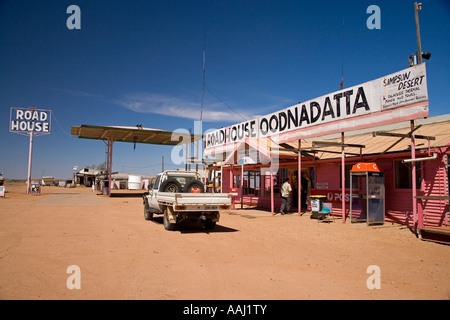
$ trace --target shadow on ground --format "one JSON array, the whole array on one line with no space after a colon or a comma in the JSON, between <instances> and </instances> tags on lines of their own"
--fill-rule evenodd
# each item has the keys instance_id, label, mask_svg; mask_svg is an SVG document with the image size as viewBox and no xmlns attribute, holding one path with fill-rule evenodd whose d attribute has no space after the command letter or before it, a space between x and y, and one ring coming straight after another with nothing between
<instances>
[{"instance_id":1,"label":"shadow on ground","mask_svg":"<svg viewBox=\"0 0 450 320\"><path fill-rule=\"evenodd\" d=\"M181 234L204 233L219 233L236 232L240 230L232 228L227 227L217 224L214 229L206 229L202 222L183 221L183 222L177 224L173 231L183 233ZM150 221L157 224L159 224L163 229L163 216L155 217Z\"/></svg>"}]
</instances>

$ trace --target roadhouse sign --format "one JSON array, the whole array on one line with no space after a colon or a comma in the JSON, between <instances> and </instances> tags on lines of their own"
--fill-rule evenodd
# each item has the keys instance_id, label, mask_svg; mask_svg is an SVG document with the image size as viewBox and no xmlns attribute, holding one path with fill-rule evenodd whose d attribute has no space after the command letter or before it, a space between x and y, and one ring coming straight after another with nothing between
<instances>
[{"instance_id":1,"label":"roadhouse sign","mask_svg":"<svg viewBox=\"0 0 450 320\"><path fill-rule=\"evenodd\" d=\"M205 152L209 148L240 141L247 137L254 138L262 138L286 133L295 130L330 123L335 123L352 118L352 127L358 126L358 118L367 115L379 114L385 111L405 106L409 106L419 102L423 102L428 100L425 63L423 63L387 76L314 99L306 102L300 103L274 113L224 128L206 133L206 145ZM347 128L336 125L338 132L343 132ZM371 126L370 121L364 125ZM428 115L428 104L425 111Z\"/></svg>"},{"instance_id":2,"label":"roadhouse sign","mask_svg":"<svg viewBox=\"0 0 450 320\"><path fill-rule=\"evenodd\" d=\"M21 108L11 107L10 128L10 132L21 133L31 133L50 134L51 120L51 110L46 110L31 108Z\"/></svg>"}]
</instances>

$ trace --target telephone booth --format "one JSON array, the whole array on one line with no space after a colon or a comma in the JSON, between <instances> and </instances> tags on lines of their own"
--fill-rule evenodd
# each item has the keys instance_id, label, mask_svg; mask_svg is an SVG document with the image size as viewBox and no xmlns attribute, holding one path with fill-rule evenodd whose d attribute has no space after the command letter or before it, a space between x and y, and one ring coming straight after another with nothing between
<instances>
[{"instance_id":1,"label":"telephone booth","mask_svg":"<svg viewBox=\"0 0 450 320\"><path fill-rule=\"evenodd\" d=\"M357 163L352 168L350 172L350 219L351 223L364 222L368 225L384 224L385 220L385 191L383 174L379 169L375 163Z\"/></svg>"}]
</instances>

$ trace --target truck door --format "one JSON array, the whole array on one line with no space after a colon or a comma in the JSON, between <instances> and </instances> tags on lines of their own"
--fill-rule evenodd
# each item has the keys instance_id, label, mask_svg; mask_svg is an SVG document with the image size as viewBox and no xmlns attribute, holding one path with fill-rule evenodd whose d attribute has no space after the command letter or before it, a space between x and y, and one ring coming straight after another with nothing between
<instances>
[{"instance_id":1,"label":"truck door","mask_svg":"<svg viewBox=\"0 0 450 320\"><path fill-rule=\"evenodd\" d=\"M149 206L152 208L159 209L159 206L157 200L157 196L158 190L160 185L161 175L158 175L153 186L153 187L149 192Z\"/></svg>"}]
</instances>

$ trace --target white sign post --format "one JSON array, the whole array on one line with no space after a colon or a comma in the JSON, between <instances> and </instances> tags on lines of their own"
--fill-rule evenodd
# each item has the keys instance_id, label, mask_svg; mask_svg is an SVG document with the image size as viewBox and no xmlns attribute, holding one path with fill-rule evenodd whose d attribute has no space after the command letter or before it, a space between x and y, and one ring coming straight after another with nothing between
<instances>
[{"instance_id":1,"label":"white sign post","mask_svg":"<svg viewBox=\"0 0 450 320\"><path fill-rule=\"evenodd\" d=\"M33 136L50 134L51 124L51 110L47 110L37 109L32 107L28 108L22 108L12 107L10 111L10 132L24 135L28 135L30 140L29 145L29 159L28 164L27 187L27 194L30 194L32 186L31 181L32 160L33 144Z\"/></svg>"}]
</instances>

